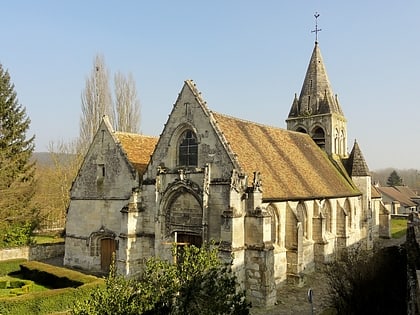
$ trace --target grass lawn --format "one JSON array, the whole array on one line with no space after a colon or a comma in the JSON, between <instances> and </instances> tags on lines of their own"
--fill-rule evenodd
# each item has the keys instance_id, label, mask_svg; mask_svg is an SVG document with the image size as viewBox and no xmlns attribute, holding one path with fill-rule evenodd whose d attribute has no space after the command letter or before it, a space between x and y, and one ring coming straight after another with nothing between
<instances>
[{"instance_id":1,"label":"grass lawn","mask_svg":"<svg viewBox=\"0 0 420 315\"><path fill-rule=\"evenodd\" d=\"M406 235L407 229L407 219L398 218L395 218L391 219L391 232L392 238L400 238L405 235Z\"/></svg>"},{"instance_id":2,"label":"grass lawn","mask_svg":"<svg viewBox=\"0 0 420 315\"><path fill-rule=\"evenodd\" d=\"M19 271L20 269L20 264L27 261L28 260L22 259L16 259L12 260L9 260L0 262L0 277L5 276L12 272Z\"/></svg>"},{"instance_id":3,"label":"grass lawn","mask_svg":"<svg viewBox=\"0 0 420 315\"><path fill-rule=\"evenodd\" d=\"M34 242L37 244L44 244L57 243L64 242L64 238L60 237L56 235L35 235L34 237L33 235Z\"/></svg>"}]
</instances>

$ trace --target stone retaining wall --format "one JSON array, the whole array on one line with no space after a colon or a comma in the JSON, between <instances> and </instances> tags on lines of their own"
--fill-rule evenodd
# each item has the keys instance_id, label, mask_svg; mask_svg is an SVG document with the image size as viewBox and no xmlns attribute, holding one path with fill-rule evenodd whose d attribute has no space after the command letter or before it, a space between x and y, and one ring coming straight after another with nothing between
<instances>
[{"instance_id":1,"label":"stone retaining wall","mask_svg":"<svg viewBox=\"0 0 420 315\"><path fill-rule=\"evenodd\" d=\"M406 241L405 245L407 252L407 315L416 315L420 314L420 280L418 277L418 271L420 268L420 249L419 245L420 237L420 218L418 213L411 212L408 219Z\"/></svg>"},{"instance_id":2,"label":"stone retaining wall","mask_svg":"<svg viewBox=\"0 0 420 315\"><path fill-rule=\"evenodd\" d=\"M60 243L48 244L43 244L31 246L26 246L14 248L2 249L0 251L0 261L8 260L13 259L41 260L52 258L64 255L64 242Z\"/></svg>"}]
</instances>

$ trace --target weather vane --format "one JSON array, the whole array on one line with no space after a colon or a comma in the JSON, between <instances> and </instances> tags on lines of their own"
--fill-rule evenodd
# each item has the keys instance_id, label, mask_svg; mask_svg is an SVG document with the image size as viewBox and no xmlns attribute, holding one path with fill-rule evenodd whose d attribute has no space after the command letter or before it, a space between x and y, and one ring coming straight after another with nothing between
<instances>
[{"instance_id":1,"label":"weather vane","mask_svg":"<svg viewBox=\"0 0 420 315\"><path fill-rule=\"evenodd\" d=\"M313 33L315 33L316 37L316 39L315 43L319 42L318 41L318 32L322 31L322 29L319 29L318 26L317 20L320 15L317 11L314 15L314 16L316 20L315 30L310 31Z\"/></svg>"}]
</instances>

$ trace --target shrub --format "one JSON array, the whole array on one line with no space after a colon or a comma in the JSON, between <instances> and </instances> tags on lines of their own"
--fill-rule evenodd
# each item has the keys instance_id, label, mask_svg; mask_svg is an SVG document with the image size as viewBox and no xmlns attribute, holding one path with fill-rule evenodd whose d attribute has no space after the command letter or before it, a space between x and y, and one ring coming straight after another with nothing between
<instances>
[{"instance_id":1,"label":"shrub","mask_svg":"<svg viewBox=\"0 0 420 315\"><path fill-rule=\"evenodd\" d=\"M406 310L407 258L404 248L395 246L382 249L380 251L373 253L357 248L344 250L340 259L327 265L325 272L326 273L329 291L329 297L331 306L335 308L339 314L405 314Z\"/></svg>"},{"instance_id":2,"label":"shrub","mask_svg":"<svg viewBox=\"0 0 420 315\"><path fill-rule=\"evenodd\" d=\"M120 315L149 314L186 314L190 315L203 314L204 309L206 314L224 314L229 315L249 314L250 304L246 302L244 292L237 292L237 281L229 266L224 264L218 259L218 248L205 245L201 248L186 246L177 257L179 263L175 264L155 258L149 259L146 264L144 274L139 280L128 280L115 274L115 267L112 267L104 288L99 288L92 292L91 296L80 299L72 310L72 314L81 315L106 314Z\"/></svg>"},{"instance_id":3,"label":"shrub","mask_svg":"<svg viewBox=\"0 0 420 315\"><path fill-rule=\"evenodd\" d=\"M25 282L21 280L13 280L15 281L10 281L9 283L9 287L12 288L20 288L24 286L25 284Z\"/></svg>"},{"instance_id":4,"label":"shrub","mask_svg":"<svg viewBox=\"0 0 420 315\"><path fill-rule=\"evenodd\" d=\"M30 222L24 222L22 223L18 223L7 225L0 225L0 248L4 248L17 247L27 245L33 244L33 240L31 237L32 232L36 226Z\"/></svg>"}]
</instances>

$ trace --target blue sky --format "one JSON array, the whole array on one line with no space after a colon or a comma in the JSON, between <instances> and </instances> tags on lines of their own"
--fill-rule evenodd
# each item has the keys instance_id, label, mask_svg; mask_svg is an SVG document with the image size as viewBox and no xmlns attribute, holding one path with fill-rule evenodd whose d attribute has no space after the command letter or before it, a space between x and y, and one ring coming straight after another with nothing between
<instances>
[{"instance_id":1,"label":"blue sky","mask_svg":"<svg viewBox=\"0 0 420 315\"><path fill-rule=\"evenodd\" d=\"M2 4L0 63L9 70L19 98L32 122L30 134L36 134L36 151L47 151L49 142L68 141L78 137L81 108L81 94L95 55L102 54L110 72L131 72L135 78L142 108L141 129L144 134L159 135L185 79L193 79L212 110L245 119L283 128L295 93L299 94L314 44L315 11L319 12L319 43L334 92L337 93L348 123L349 151L356 138L372 171L387 167L420 169L420 131L419 98L416 93L420 86L420 4L418 0L394 1L373 0L336 1L281 1L277 0L251 1L242 0L180 1L30 1L7 1Z\"/></svg>"}]
</instances>

